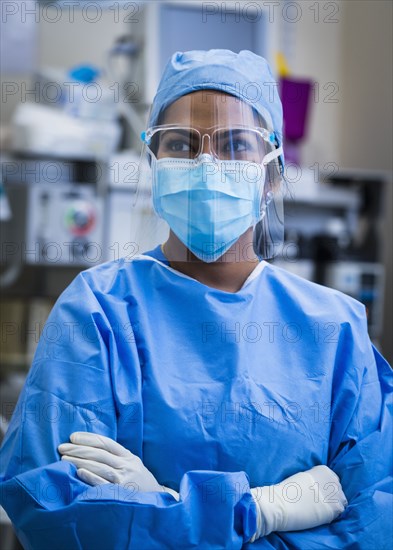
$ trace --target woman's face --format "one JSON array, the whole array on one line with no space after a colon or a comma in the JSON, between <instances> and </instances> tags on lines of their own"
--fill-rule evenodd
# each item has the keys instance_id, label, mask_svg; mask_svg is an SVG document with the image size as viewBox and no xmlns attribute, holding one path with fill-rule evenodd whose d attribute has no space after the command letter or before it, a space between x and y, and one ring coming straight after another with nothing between
<instances>
[{"instance_id":1,"label":"woman's face","mask_svg":"<svg viewBox=\"0 0 393 550\"><path fill-rule=\"evenodd\" d=\"M248 173L243 164L239 165L238 160L261 164L264 157L273 147L270 142L266 143L262 132L256 129L266 127L261 117L252 107L236 97L225 93L209 90L201 90L181 97L164 110L158 121L158 126L149 146L155 156L159 159L194 159L203 154L212 155L223 162L217 165L225 177L225 170L233 171L235 166L225 161L234 160L241 173L240 182L244 181ZM250 218L250 227L243 232L227 252L220 258L220 262L250 261L249 255L253 248L253 229ZM278 188L279 182L273 178L272 182L265 180L254 181L256 192L261 193L261 205L267 193ZM187 248L183 244L187 239L178 239L171 231L170 243L176 242L177 260L188 261ZM189 227L197 227L203 217L197 208L191 210L189 202L184 210L187 214ZM217 199L214 213L221 212L220 204ZM224 237L220 237L222 242L231 242L232 238ZM193 184L195 179L186 180L185 186ZM205 242L210 243L212 238L209 232ZM222 135L217 141L215 137L220 131ZM190 170L193 164L183 165ZM210 203L206 200L203 207L207 207ZM245 192L250 186L244 185ZM242 195L241 186L238 194ZM252 251L253 259L257 256ZM197 138L193 143L193 136Z\"/></svg>"},{"instance_id":2,"label":"woman's face","mask_svg":"<svg viewBox=\"0 0 393 550\"><path fill-rule=\"evenodd\" d=\"M171 157L184 158L193 158L198 154L213 154L222 160L246 160L252 162L261 162L264 155L268 152L268 145L262 140L258 138L258 134L239 129L245 127L253 129L264 125L259 116L250 106L235 96L213 90L202 90L183 96L167 107L160 119L160 125L177 125L184 128L192 128L200 132L184 135L184 130L178 131L163 132L155 146L157 158ZM223 131L213 131L218 128L223 128Z\"/></svg>"}]
</instances>

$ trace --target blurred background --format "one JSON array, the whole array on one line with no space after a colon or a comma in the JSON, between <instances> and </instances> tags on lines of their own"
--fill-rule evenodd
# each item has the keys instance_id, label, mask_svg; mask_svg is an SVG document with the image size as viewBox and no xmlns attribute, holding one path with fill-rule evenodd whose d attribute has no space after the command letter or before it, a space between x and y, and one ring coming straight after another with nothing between
<instances>
[{"instance_id":1,"label":"blurred background","mask_svg":"<svg viewBox=\"0 0 393 550\"><path fill-rule=\"evenodd\" d=\"M286 241L276 263L300 275L340 290L363 302L367 306L370 335L377 346L392 362L392 50L392 4L390 0L211 2L187 1L132 2L116 1L1 1L1 124L0 128L1 326L1 396L4 432L52 304L79 271L101 262L134 255L151 245L135 238L135 229L147 212L142 201L133 209L141 135L164 64L175 50L220 48L249 49L267 58L278 80L284 105L286 173L290 194L286 200Z\"/></svg>"}]
</instances>

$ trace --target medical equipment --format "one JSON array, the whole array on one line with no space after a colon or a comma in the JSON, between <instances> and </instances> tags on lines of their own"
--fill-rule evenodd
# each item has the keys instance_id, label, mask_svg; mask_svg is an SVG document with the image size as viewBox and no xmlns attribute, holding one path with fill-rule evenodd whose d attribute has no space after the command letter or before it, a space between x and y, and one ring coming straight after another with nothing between
<instances>
[{"instance_id":1,"label":"medical equipment","mask_svg":"<svg viewBox=\"0 0 393 550\"><path fill-rule=\"evenodd\" d=\"M71 265L88 267L106 260L107 255L104 242L104 202L102 197L98 195L94 185L60 182L55 185L50 183L17 182L15 177L15 181L8 181L6 187L14 217L7 223L2 236L1 259L3 264L19 264L63 266ZM57 163L41 162L41 168L48 169ZM37 162L29 161L32 169L37 170Z\"/></svg>"},{"instance_id":2,"label":"medical equipment","mask_svg":"<svg viewBox=\"0 0 393 550\"><path fill-rule=\"evenodd\" d=\"M382 332L384 284L385 278L384 266L379 263L350 260L339 260L325 263L323 270L323 284L341 291L356 299L365 305L367 311L369 331L371 337L378 340Z\"/></svg>"},{"instance_id":3,"label":"medical equipment","mask_svg":"<svg viewBox=\"0 0 393 550\"><path fill-rule=\"evenodd\" d=\"M34 74L35 84L32 100L18 105L11 121L11 150L18 155L29 155L76 160L105 160L118 148L121 136L121 127L117 119L119 114L115 94L109 83L100 77L101 70L89 65L79 65L67 71L46 67Z\"/></svg>"},{"instance_id":4,"label":"medical equipment","mask_svg":"<svg viewBox=\"0 0 393 550\"><path fill-rule=\"evenodd\" d=\"M121 130L117 121L75 117L63 110L56 108L31 102L19 104L14 113L11 125L11 135L12 151L20 155L36 155L40 157L50 157L74 160L78 159L95 161L108 158L117 148L121 135Z\"/></svg>"},{"instance_id":5,"label":"medical equipment","mask_svg":"<svg viewBox=\"0 0 393 550\"><path fill-rule=\"evenodd\" d=\"M137 104L141 99L141 94L138 83L139 74L137 61L140 54L141 46L130 36L125 35L118 38L113 46L109 51L107 56L106 69L111 80L111 89L115 91L118 113L124 116L129 126L130 132L136 139L135 147L138 148L140 135L143 130L145 125L143 115L138 111ZM123 71L119 70L121 65L118 61L123 61ZM124 70L124 61L126 61L126 70ZM134 81L129 81L131 76ZM128 139L127 146L129 146Z\"/></svg>"}]
</instances>

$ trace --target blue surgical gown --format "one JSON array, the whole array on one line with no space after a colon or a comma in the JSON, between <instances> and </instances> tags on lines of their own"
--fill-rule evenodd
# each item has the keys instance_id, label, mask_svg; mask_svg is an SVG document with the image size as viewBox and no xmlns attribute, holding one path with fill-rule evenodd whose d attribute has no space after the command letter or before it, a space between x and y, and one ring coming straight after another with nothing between
<instances>
[{"instance_id":1,"label":"blue surgical gown","mask_svg":"<svg viewBox=\"0 0 393 550\"><path fill-rule=\"evenodd\" d=\"M57 301L44 328L29 375L10 424L1 453L2 506L6 509L25 548L40 550L187 549L243 548L256 528L256 511L249 488L272 484L319 464L326 464L338 474L349 503L343 514L330 524L298 532L274 532L251 545L263 549L348 549L381 550L391 548L391 399L392 383L390 368L368 339L364 306L339 292L306 281L262 261L236 294L212 288L172 269L158 248L129 261L119 259L81 272ZM133 488L111 484L91 487L78 479L74 465L61 461L56 447L76 431L90 431L111 437L140 457L159 482L180 492L180 502L167 493L139 493Z\"/></svg>"}]
</instances>

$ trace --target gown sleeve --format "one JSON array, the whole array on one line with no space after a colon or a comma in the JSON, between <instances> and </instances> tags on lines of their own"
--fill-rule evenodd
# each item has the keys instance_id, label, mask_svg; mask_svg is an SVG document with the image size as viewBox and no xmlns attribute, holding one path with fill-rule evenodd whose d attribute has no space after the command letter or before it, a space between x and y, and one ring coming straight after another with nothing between
<instances>
[{"instance_id":1,"label":"gown sleeve","mask_svg":"<svg viewBox=\"0 0 393 550\"><path fill-rule=\"evenodd\" d=\"M328 466L338 474L349 504L345 511L332 523L304 531L273 533L246 547L252 548L288 550L340 549L353 550L390 550L393 538L392 527L393 512L392 507L392 432L392 394L393 390L392 371L388 363L370 342L367 332L367 324L362 305L362 314L343 325L337 353L330 408L330 434Z\"/></svg>"},{"instance_id":2,"label":"gown sleeve","mask_svg":"<svg viewBox=\"0 0 393 550\"><path fill-rule=\"evenodd\" d=\"M113 484L90 487L77 477L75 466L60 460L57 446L67 440L73 431L92 431L121 441L121 420L112 378L111 364L117 361L121 350L115 350L113 322L106 315L99 295L95 293L83 273L75 279L56 304L43 330L34 360L14 413L1 450L0 495L1 503L11 519L17 534L25 549L54 550L82 550L190 548L241 548L256 530L256 511L250 492L248 477L244 472L189 471L181 479L179 503L168 493L141 493ZM128 356L128 361L138 361L135 344ZM128 379L127 383L137 391L140 380Z\"/></svg>"}]
</instances>

